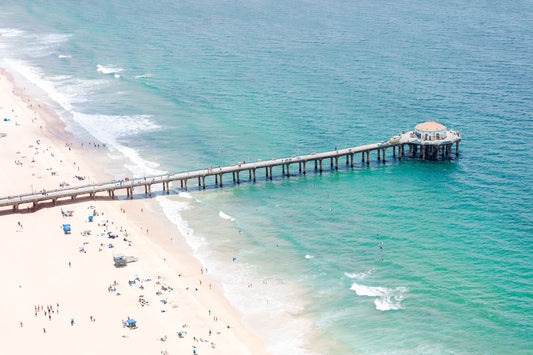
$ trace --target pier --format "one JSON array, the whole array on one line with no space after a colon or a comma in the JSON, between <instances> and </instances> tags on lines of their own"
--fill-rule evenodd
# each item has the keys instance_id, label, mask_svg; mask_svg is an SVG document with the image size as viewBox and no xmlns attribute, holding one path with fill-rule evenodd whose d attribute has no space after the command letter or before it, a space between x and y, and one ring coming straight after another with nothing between
<instances>
[{"instance_id":1,"label":"pier","mask_svg":"<svg viewBox=\"0 0 533 355\"><path fill-rule=\"evenodd\" d=\"M310 169L321 173L329 165L329 170L338 170L340 161L353 168L355 160L360 156L361 162L369 165L372 153L377 161L385 162L392 149L392 157L401 161L404 157L432 160L440 160L451 159L453 146L455 144L455 155L459 156L459 145L461 137L459 132L448 130L443 125L430 121L416 126L415 130L403 133L388 140L374 143L322 152L251 162L246 162L211 168L139 178L135 178L81 186L64 188L38 193L11 196L0 198L0 208L11 207L15 212L23 205L36 209L38 204L44 202L51 202L53 206L59 201L69 200L74 201L81 196L95 198L97 194L106 194L110 198L115 199L117 191L125 191L127 199L133 199L134 189L142 189L147 196L152 196L152 186L161 184L163 192L170 194L170 182L179 183L179 188L186 191L190 184L196 184L200 189L205 189L210 180L214 186L222 188L226 180L233 184L238 184L246 178L250 181L256 182L259 174L264 174L265 180L272 180L274 175L279 173L281 167L281 176L291 177L291 171L295 171L299 174L305 174Z\"/></svg>"}]
</instances>

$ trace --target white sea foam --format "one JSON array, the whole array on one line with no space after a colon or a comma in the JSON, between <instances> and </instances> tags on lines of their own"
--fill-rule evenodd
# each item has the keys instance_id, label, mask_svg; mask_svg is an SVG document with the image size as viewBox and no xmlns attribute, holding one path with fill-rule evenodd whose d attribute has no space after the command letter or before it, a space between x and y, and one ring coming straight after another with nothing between
<instances>
[{"instance_id":1,"label":"white sea foam","mask_svg":"<svg viewBox=\"0 0 533 355\"><path fill-rule=\"evenodd\" d=\"M70 34L50 33L41 34L23 35L23 37L26 41L26 45L22 47L22 51L28 56L35 58L45 57L50 55L57 50L57 47L61 44L68 41L71 36Z\"/></svg>"},{"instance_id":2,"label":"white sea foam","mask_svg":"<svg viewBox=\"0 0 533 355\"><path fill-rule=\"evenodd\" d=\"M10 28L0 28L0 36L7 37L16 37L25 34L25 32L21 30Z\"/></svg>"},{"instance_id":3,"label":"white sea foam","mask_svg":"<svg viewBox=\"0 0 533 355\"><path fill-rule=\"evenodd\" d=\"M111 65L105 66L98 64L97 67L97 71L102 73L105 74L113 74L122 72L125 69L121 68L117 68Z\"/></svg>"},{"instance_id":4,"label":"white sea foam","mask_svg":"<svg viewBox=\"0 0 533 355\"><path fill-rule=\"evenodd\" d=\"M404 294L408 291L406 287L398 287L394 289L390 288L382 287L374 287L362 285L355 283L354 282L350 289L354 291L359 296L375 297L374 302L377 310L383 311L392 310L397 310L402 308L401 302L404 298Z\"/></svg>"},{"instance_id":5,"label":"white sea foam","mask_svg":"<svg viewBox=\"0 0 533 355\"><path fill-rule=\"evenodd\" d=\"M86 114L77 112L73 112L73 117L75 121L89 132L97 139L101 142L105 143L109 149L118 151L130 160L133 164L126 164L125 167L129 169L135 177L140 177L150 175L157 175L166 173L166 171L158 169L159 164L145 160L141 157L137 151L119 143L118 139L124 137L133 136L144 132L160 130L160 127L150 120L150 116L141 115L131 116L115 116Z\"/></svg>"},{"instance_id":6,"label":"white sea foam","mask_svg":"<svg viewBox=\"0 0 533 355\"><path fill-rule=\"evenodd\" d=\"M151 77L153 76L150 74L144 74L142 75L137 75L133 77L136 79L144 78Z\"/></svg>"},{"instance_id":7,"label":"white sea foam","mask_svg":"<svg viewBox=\"0 0 533 355\"><path fill-rule=\"evenodd\" d=\"M305 258L307 259L311 259L315 257L311 255L310 255L306 255Z\"/></svg>"},{"instance_id":8,"label":"white sea foam","mask_svg":"<svg viewBox=\"0 0 533 355\"><path fill-rule=\"evenodd\" d=\"M190 193L186 192L181 192L179 193L180 197L181 197L189 199L193 199L193 197Z\"/></svg>"},{"instance_id":9,"label":"white sea foam","mask_svg":"<svg viewBox=\"0 0 533 355\"><path fill-rule=\"evenodd\" d=\"M63 59L69 59L73 57L70 55L60 55L62 54L58 55L58 58Z\"/></svg>"},{"instance_id":10,"label":"white sea foam","mask_svg":"<svg viewBox=\"0 0 533 355\"><path fill-rule=\"evenodd\" d=\"M72 36L71 34L50 33L46 33L44 34L36 35L36 37L37 41L41 44L55 44L67 42Z\"/></svg>"},{"instance_id":11,"label":"white sea foam","mask_svg":"<svg viewBox=\"0 0 533 355\"><path fill-rule=\"evenodd\" d=\"M109 149L119 151L134 164L125 166L137 176L162 174L166 172L155 168L159 165L143 160L136 151L119 143L118 139L146 132L159 130L160 126L156 124L146 115L123 116L117 115L110 115L88 114L77 111L72 103L83 102L87 97L88 93L103 83L102 82L73 80L67 77L57 77L45 78L41 70L30 66L21 60L5 60L10 69L18 73L35 86L45 92L47 96L63 109L71 114L72 120L101 142L106 144ZM69 85L64 83L69 79Z\"/></svg>"},{"instance_id":12,"label":"white sea foam","mask_svg":"<svg viewBox=\"0 0 533 355\"><path fill-rule=\"evenodd\" d=\"M196 256L207 246L207 242L205 238L201 238L195 235L193 230L182 217L180 212L190 208L190 204L187 201L171 199L165 196L157 196L156 199L161 206L167 218L176 225L181 235L183 235L188 245L192 248L193 252Z\"/></svg>"},{"instance_id":13,"label":"white sea foam","mask_svg":"<svg viewBox=\"0 0 533 355\"><path fill-rule=\"evenodd\" d=\"M69 99L68 96L58 91L53 83L49 80L43 79L44 75L40 69L31 66L21 60L5 59L5 62L9 69L23 76L27 80L47 94L50 99L57 103L63 108L68 111L72 110L73 108Z\"/></svg>"},{"instance_id":14,"label":"white sea foam","mask_svg":"<svg viewBox=\"0 0 533 355\"><path fill-rule=\"evenodd\" d=\"M344 275L348 277L353 279L357 279L361 280L372 274L372 270L370 270L365 273L366 272L357 273L359 272L349 273L345 272Z\"/></svg>"},{"instance_id":15,"label":"white sea foam","mask_svg":"<svg viewBox=\"0 0 533 355\"><path fill-rule=\"evenodd\" d=\"M234 218L228 215L221 211L219 211L219 217L224 218L222 219L230 220L228 221L234 222L235 220Z\"/></svg>"}]
</instances>

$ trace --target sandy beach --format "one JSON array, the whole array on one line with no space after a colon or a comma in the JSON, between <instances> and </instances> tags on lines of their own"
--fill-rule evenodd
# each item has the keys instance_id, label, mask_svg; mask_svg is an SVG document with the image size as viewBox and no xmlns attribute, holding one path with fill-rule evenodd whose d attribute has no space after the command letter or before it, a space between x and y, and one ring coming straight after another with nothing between
<instances>
[{"instance_id":1,"label":"sandy beach","mask_svg":"<svg viewBox=\"0 0 533 355\"><path fill-rule=\"evenodd\" d=\"M112 200L106 197L98 197L94 200L86 198L75 203L60 203L54 207L44 204L34 211L23 208L18 214L8 210L1 211L2 243L0 259L3 291L0 328L3 338L0 352L8 354L115 354L119 353L136 354L266 354L264 343L242 324L241 315L224 297L220 288L210 280L209 273L185 248L175 248L175 242L186 245L177 229L162 217L149 200ZM105 160L106 150L97 144L74 142L65 131L61 121L42 104L24 95L24 88L15 88L8 74L2 70L0 80L0 161L2 167L0 195L5 196L110 180L90 155ZM114 267L113 256L121 253L138 259L122 267ZM70 224L71 232L67 234L63 229L63 224Z\"/></svg>"}]
</instances>

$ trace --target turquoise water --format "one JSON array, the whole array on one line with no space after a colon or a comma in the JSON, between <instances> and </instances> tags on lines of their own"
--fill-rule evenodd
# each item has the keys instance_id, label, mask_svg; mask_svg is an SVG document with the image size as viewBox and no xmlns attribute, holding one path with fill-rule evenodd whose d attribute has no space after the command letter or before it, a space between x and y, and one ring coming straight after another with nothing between
<instances>
[{"instance_id":1,"label":"turquoise water","mask_svg":"<svg viewBox=\"0 0 533 355\"><path fill-rule=\"evenodd\" d=\"M379 141L431 119L463 133L459 158L444 162L393 159L389 154L385 165L374 160L368 168L357 158L354 170L342 165L339 170L299 175L294 167L291 178L264 180L232 186L227 176L225 189L194 190L156 199L216 280L221 282L229 299L243 312L245 322L263 338L272 353L524 353L533 350L533 298L532 157L529 134L533 129L533 76L532 3L524 1L482 2L455 1L435 4L419 1L380 1L190 2L92 1L88 5L66 0L52 4L6 0L0 6L0 64L24 79L34 94L51 103L80 140L92 141L94 136L128 158L127 166L136 176L161 171L175 171L312 152Z\"/></svg>"}]
</instances>

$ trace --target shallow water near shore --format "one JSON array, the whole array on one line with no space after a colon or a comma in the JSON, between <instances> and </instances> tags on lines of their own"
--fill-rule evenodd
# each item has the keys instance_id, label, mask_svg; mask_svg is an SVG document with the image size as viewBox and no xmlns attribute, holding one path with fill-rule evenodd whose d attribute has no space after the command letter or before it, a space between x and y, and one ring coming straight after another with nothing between
<instances>
[{"instance_id":1,"label":"shallow water near shore","mask_svg":"<svg viewBox=\"0 0 533 355\"><path fill-rule=\"evenodd\" d=\"M430 119L462 132L461 154L449 161L396 160L389 151L385 165L373 158L369 167L357 156L353 169L341 163L337 172L327 169L321 174L308 167L306 176L291 167L291 177L266 180L262 171L254 184L245 175L238 186L225 176L225 187L188 191L154 198L184 235L190 247L244 315L244 322L262 337L271 353L521 353L533 348L532 280L533 236L531 152L528 133L533 129L533 78L531 26L532 5L524 1L489 4L462 1L438 4L422 2L250 2L161 2L156 6L142 2L93 2L83 5L69 0L46 8L31 1L7 1L0 5L0 65L12 73L27 93L52 105L79 141L105 143L119 159L110 163L110 172L125 174L113 165L120 160L136 176L178 171L294 155L380 141Z\"/></svg>"}]
</instances>

